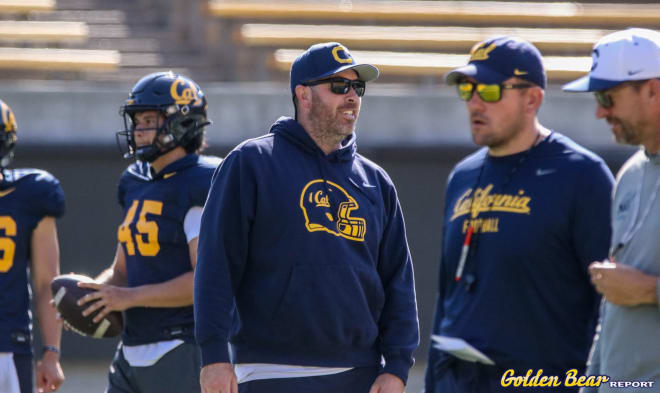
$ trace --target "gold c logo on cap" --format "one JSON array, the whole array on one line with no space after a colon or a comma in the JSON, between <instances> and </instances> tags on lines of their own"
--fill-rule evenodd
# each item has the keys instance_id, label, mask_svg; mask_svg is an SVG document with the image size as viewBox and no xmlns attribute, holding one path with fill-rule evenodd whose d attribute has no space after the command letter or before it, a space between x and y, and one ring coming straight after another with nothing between
<instances>
[{"instance_id":1,"label":"gold c logo on cap","mask_svg":"<svg viewBox=\"0 0 660 393\"><path fill-rule=\"evenodd\" d=\"M478 44L477 46L473 47L470 53L471 56L469 61L474 61L487 60L489 57L489 53L497 47L497 43L493 43L487 47L484 47L485 44Z\"/></svg>"},{"instance_id":2,"label":"gold c logo on cap","mask_svg":"<svg viewBox=\"0 0 660 393\"><path fill-rule=\"evenodd\" d=\"M339 63L346 63L348 64L353 63L353 60L348 50L348 49L341 45L337 45L339 46L334 47L332 51L333 58ZM343 52L345 57L340 57L339 52Z\"/></svg>"}]
</instances>

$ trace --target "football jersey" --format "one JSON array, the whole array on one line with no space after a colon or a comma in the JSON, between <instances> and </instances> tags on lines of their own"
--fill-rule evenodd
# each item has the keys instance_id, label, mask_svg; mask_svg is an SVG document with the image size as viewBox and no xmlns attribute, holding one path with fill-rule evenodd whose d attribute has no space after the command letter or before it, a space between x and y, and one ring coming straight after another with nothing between
<instances>
[{"instance_id":1,"label":"football jersey","mask_svg":"<svg viewBox=\"0 0 660 393\"><path fill-rule=\"evenodd\" d=\"M34 169L5 169L0 184L0 352L11 352L25 354L31 353L31 322L30 303L31 293L29 285L29 268L31 256L31 241L33 230L45 216L61 217L65 209L64 194L57 179L47 172Z\"/></svg>"},{"instance_id":2,"label":"football jersey","mask_svg":"<svg viewBox=\"0 0 660 393\"><path fill-rule=\"evenodd\" d=\"M221 160L216 157L201 156L190 154L168 165L157 174L153 175L149 164L138 161L128 167L121 177L118 189L118 200L124 211L124 219L118 229L117 236L126 257L127 286L131 287L166 282L192 270L188 243L184 229L184 218L191 207L204 205L208 192L212 175ZM139 345L177 338L193 341L193 306L160 308L135 307L124 311L124 329L121 339L125 345Z\"/></svg>"}]
</instances>

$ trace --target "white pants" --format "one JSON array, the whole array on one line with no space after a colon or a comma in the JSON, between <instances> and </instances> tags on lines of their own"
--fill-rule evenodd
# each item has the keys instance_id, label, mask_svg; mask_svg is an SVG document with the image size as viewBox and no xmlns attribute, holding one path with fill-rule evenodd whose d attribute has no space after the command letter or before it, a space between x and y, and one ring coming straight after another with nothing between
<instances>
[{"instance_id":1,"label":"white pants","mask_svg":"<svg viewBox=\"0 0 660 393\"><path fill-rule=\"evenodd\" d=\"M17 373L13 357L13 353L2 352L0 355L0 392L7 393L20 393L20 387Z\"/></svg>"}]
</instances>

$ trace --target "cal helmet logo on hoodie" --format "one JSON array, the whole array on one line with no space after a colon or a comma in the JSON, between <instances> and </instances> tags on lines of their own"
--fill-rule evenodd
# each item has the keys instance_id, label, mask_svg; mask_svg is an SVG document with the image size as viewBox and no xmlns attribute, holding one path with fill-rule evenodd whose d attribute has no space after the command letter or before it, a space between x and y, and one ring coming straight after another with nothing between
<instances>
[{"instance_id":1,"label":"cal helmet logo on hoodie","mask_svg":"<svg viewBox=\"0 0 660 393\"><path fill-rule=\"evenodd\" d=\"M322 231L354 241L364 241L366 230L366 219L351 216L359 207L357 201L344 189L334 182L317 179L306 184L301 194L300 204L305 220L305 226L309 232Z\"/></svg>"}]
</instances>

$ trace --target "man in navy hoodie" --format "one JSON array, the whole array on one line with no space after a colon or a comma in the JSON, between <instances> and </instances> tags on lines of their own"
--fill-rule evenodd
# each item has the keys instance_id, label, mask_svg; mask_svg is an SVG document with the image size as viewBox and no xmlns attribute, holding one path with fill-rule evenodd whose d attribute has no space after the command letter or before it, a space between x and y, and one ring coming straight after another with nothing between
<instances>
[{"instance_id":1,"label":"man in navy hoodie","mask_svg":"<svg viewBox=\"0 0 660 393\"><path fill-rule=\"evenodd\" d=\"M292 64L290 79L296 119L281 117L266 135L243 142L230 153L215 174L202 218L194 290L196 337L202 353L201 385L204 393L292 393L402 393L413 360L412 353L418 344L418 325L412 266L402 213L392 181L383 169L357 153L354 132L366 83L379 76L376 66L357 63L346 47L336 42L313 45Z\"/></svg>"}]
</instances>

